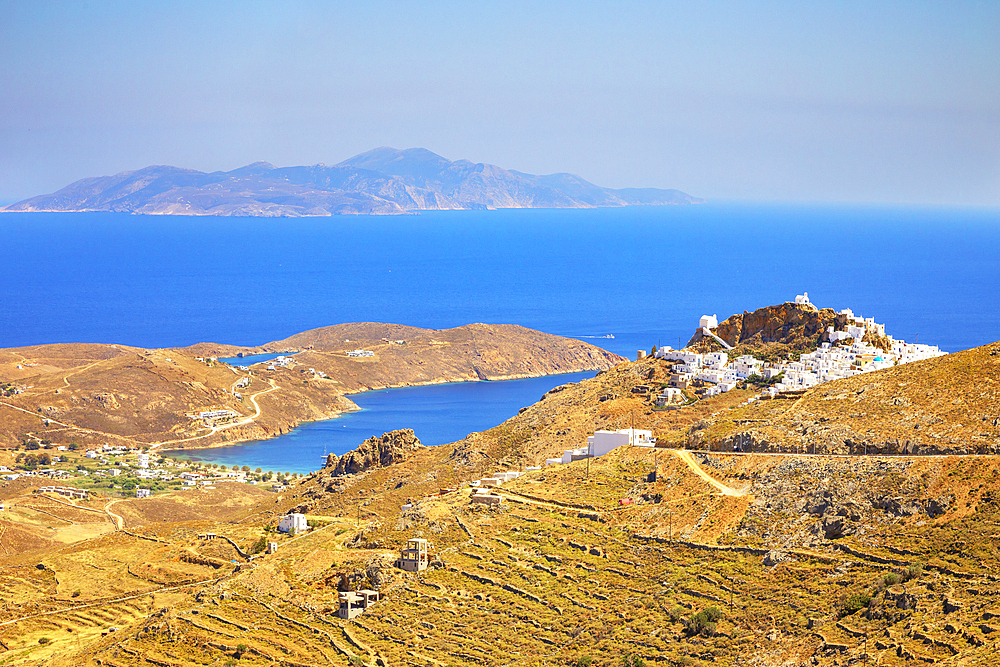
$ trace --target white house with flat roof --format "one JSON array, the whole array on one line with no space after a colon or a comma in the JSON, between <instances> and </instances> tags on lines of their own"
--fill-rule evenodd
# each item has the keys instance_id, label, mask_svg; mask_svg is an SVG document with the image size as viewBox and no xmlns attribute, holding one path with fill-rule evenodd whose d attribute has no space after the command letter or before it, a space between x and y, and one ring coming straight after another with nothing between
<instances>
[{"instance_id":1,"label":"white house with flat roof","mask_svg":"<svg viewBox=\"0 0 1000 667\"><path fill-rule=\"evenodd\" d=\"M279 519L278 528L278 532L293 533L300 533L305 532L308 528L307 521L305 515L298 513L291 513Z\"/></svg>"},{"instance_id":2,"label":"white house with flat roof","mask_svg":"<svg viewBox=\"0 0 1000 667\"><path fill-rule=\"evenodd\" d=\"M602 456L620 446L644 446L651 447L655 445L655 440L652 435L652 431L628 428L615 431L599 430L587 438L588 444L586 450L591 456Z\"/></svg>"}]
</instances>

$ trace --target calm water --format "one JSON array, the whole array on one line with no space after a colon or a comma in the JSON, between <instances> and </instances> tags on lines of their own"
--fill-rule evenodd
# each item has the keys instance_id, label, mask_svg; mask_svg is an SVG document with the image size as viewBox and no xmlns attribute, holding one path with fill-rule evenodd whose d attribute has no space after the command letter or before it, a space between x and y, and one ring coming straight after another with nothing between
<instances>
[{"instance_id":1,"label":"calm water","mask_svg":"<svg viewBox=\"0 0 1000 667\"><path fill-rule=\"evenodd\" d=\"M701 206L609 209L430 212L415 216L352 216L290 219L135 216L124 214L0 214L0 246L5 250L0 296L0 347L59 342L113 342L152 348L182 346L204 341L255 346L313 328L342 322L380 321L443 329L472 322L511 323L583 339L632 358L636 350L688 340L702 314L728 315L788 300L805 290L819 307L846 308L885 323L889 334L955 351L1000 340L1000 210L710 204ZM499 422L512 412L496 412L487 423L471 421L468 410L451 415L457 437ZM402 422L415 425L430 407L414 402ZM373 426L356 436L355 443L386 428ZM612 333L615 339L588 338Z\"/></svg>"},{"instance_id":2,"label":"calm water","mask_svg":"<svg viewBox=\"0 0 1000 667\"><path fill-rule=\"evenodd\" d=\"M218 360L235 366L251 366L251 365L275 359L279 356L286 356L278 353L266 353L268 354L249 355L242 357L220 358Z\"/></svg>"},{"instance_id":3,"label":"calm water","mask_svg":"<svg viewBox=\"0 0 1000 667\"><path fill-rule=\"evenodd\" d=\"M412 428L423 444L434 445L456 442L472 432L485 430L505 421L522 407L532 404L553 387L595 376L592 372L499 382L469 382L373 391L350 396L363 409L332 420L304 424L289 433L270 440L214 449L171 453L175 457L231 465L236 464L283 472L308 472L320 467L327 453L342 454L353 449L367 438L396 428Z\"/></svg>"},{"instance_id":4,"label":"calm water","mask_svg":"<svg viewBox=\"0 0 1000 667\"><path fill-rule=\"evenodd\" d=\"M94 213L70 214L0 214L0 247L4 248L4 275L0 287L0 347L57 342L115 342L146 347L182 346L205 341L255 346L312 328L350 321L381 321L441 329L472 322L509 322L567 336L615 334L616 339L592 341L629 356L656 343L672 344L691 335L701 314L726 315L787 300L806 289L817 305L851 309L886 323L890 334L957 350L1000 339L1000 315L995 288L1000 282L1000 210L720 205L700 206L609 209L429 212L416 216L306 218L294 219L182 217Z\"/></svg>"}]
</instances>

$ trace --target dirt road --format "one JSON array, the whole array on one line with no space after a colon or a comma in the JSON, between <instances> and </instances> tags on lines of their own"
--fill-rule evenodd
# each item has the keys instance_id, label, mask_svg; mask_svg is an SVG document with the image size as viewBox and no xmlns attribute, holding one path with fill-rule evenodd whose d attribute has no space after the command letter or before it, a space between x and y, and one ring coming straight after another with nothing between
<instances>
[{"instance_id":1,"label":"dirt road","mask_svg":"<svg viewBox=\"0 0 1000 667\"><path fill-rule=\"evenodd\" d=\"M691 468L694 473L719 490L722 495L737 497L743 496L747 494L747 490L739 490L726 485L720 481L714 478L704 471L701 467L695 460L691 452L684 450L671 450L672 453L683 461Z\"/></svg>"}]
</instances>

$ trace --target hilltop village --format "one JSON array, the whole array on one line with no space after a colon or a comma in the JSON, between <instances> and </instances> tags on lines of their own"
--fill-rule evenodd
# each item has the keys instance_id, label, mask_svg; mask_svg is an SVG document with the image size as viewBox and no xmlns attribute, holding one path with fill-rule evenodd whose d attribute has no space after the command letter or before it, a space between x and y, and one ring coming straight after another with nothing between
<instances>
[{"instance_id":1,"label":"hilltop village","mask_svg":"<svg viewBox=\"0 0 1000 667\"><path fill-rule=\"evenodd\" d=\"M1000 515L1000 342L952 354L891 339L878 324L799 300L701 324L684 351L660 350L604 365L593 378L556 387L503 423L449 445L426 447L407 429L373 437L311 474L262 484L264 472L189 466L109 428L113 419L80 425L73 410L37 412L29 401L72 395L90 369L14 380L29 390L3 398L2 414L34 419L31 437L4 451L8 476L0 484L0 664L9 665L436 665L713 665L773 667L940 664L991 665L1000 646L1000 558L994 541ZM294 362L264 372L279 387L308 367L340 380L336 364L377 377L385 360L418 347L413 336L382 330L367 339L338 330L333 336L343 348L324 355L284 341L275 351L301 349ZM287 394L260 382L255 364L232 370L169 351L169 364L153 354L127 358L161 374L201 371L205 388L229 388L242 377L253 378L239 393L256 397L262 423ZM248 416L236 408L190 401L180 414L173 437L192 437ZM113 416L112 399L125 405L124 391L85 404ZM501 373L518 373L513 345ZM595 353L565 344L570 360ZM34 475L23 469L28 456L36 457ZM198 348L203 361L222 351ZM233 408L240 418L210 413Z\"/></svg>"},{"instance_id":2,"label":"hilltop village","mask_svg":"<svg viewBox=\"0 0 1000 667\"><path fill-rule=\"evenodd\" d=\"M687 389L692 381L701 381L713 385L704 392L707 397L727 392L746 380L755 385L766 384L766 394L771 397L784 392L804 390L822 383L945 355L937 346L904 342L886 335L884 325L877 324L873 318L856 317L849 308L839 311L842 329L836 330L833 325L828 326L819 340L819 349L799 354L797 360L778 360L766 362L748 353L731 360L725 351L699 353L688 349L676 350L666 347L654 350L653 357L679 362L671 379L671 387ZM715 334L719 324L716 315L703 315L699 322L699 333L705 339L716 342L727 351L734 347ZM813 308L807 293L796 296L794 303L801 308ZM665 404L680 397L680 391L667 392L663 396ZM640 360L646 354L640 350L637 356Z\"/></svg>"}]
</instances>

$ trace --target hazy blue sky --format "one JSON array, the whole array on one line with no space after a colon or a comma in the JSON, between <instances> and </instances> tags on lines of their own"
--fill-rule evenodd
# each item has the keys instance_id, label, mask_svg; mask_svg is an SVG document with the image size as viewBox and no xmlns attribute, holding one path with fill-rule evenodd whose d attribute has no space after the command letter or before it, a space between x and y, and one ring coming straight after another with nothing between
<instances>
[{"instance_id":1,"label":"hazy blue sky","mask_svg":"<svg viewBox=\"0 0 1000 667\"><path fill-rule=\"evenodd\" d=\"M223 171L262 159L280 165L335 163L376 146L424 147L452 159L465 158L534 173L573 172L601 185L673 187L708 198L1000 205L1000 2L592 2L344 2L0 2L0 199L9 201L56 190L76 179L159 164Z\"/></svg>"}]
</instances>

